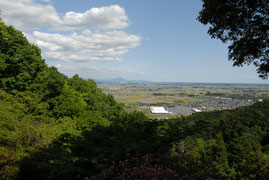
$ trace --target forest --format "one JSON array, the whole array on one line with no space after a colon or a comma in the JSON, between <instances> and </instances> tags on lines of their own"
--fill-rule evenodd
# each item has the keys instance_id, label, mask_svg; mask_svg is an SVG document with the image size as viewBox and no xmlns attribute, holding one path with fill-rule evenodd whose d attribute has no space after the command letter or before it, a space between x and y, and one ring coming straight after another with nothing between
<instances>
[{"instance_id":1,"label":"forest","mask_svg":"<svg viewBox=\"0 0 269 180\"><path fill-rule=\"evenodd\" d=\"M54 67L48 67L41 55L41 50L35 45L29 43L24 34L11 26L7 26L1 20L0 25L0 179L132 179L269 179L269 101L258 102L253 105L232 110L206 112L164 120L149 120L142 112L126 112L121 104L116 102L113 96L105 94L92 79L85 80L76 75L70 78L61 73Z\"/></svg>"}]
</instances>

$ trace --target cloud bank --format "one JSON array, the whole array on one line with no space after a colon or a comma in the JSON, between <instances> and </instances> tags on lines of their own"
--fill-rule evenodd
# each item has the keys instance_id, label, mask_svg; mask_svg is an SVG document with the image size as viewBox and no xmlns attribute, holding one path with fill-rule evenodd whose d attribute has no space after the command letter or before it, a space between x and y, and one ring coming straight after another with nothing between
<instances>
[{"instance_id":1,"label":"cloud bank","mask_svg":"<svg viewBox=\"0 0 269 180\"><path fill-rule=\"evenodd\" d=\"M113 61L117 61L121 60L122 56L128 52L132 48L139 46L141 42L141 37L136 35L126 33L122 30L118 30L129 26L130 22L126 14L125 9L117 5L106 6L98 8L94 7L82 13L78 12L67 12L61 17L52 4L50 0L43 0L42 5L33 0L0 0L0 6L2 10L2 18L5 23L12 25L21 30L27 30L27 33L24 33L31 42L38 45L42 50L42 56L48 61L55 60L69 62ZM48 29L45 31L42 29Z\"/></svg>"},{"instance_id":2,"label":"cloud bank","mask_svg":"<svg viewBox=\"0 0 269 180\"><path fill-rule=\"evenodd\" d=\"M84 61L117 61L121 60L121 56L127 53L130 48L135 48L140 44L141 38L138 36L126 33L122 31L112 31L101 33L92 33L88 30L84 30L81 34L73 33L68 35L58 34L45 33L37 31L34 31L33 34L26 34L29 40L33 42L43 49L45 49L44 58L53 60L68 61L76 61L80 62Z\"/></svg>"},{"instance_id":3,"label":"cloud bank","mask_svg":"<svg viewBox=\"0 0 269 180\"><path fill-rule=\"evenodd\" d=\"M94 28L109 29L122 29L128 27L130 23L126 14L125 9L117 5L113 5L104 7L96 8L92 8L87 11L82 13L72 12L67 12L62 18L53 6L49 4L45 5L37 3L31 0L0 0L0 5L2 12L2 17L7 24L12 25L19 29L24 30L39 29L43 27L55 29L60 30L65 30L94 27ZM45 2L49 2L48 0Z\"/></svg>"}]
</instances>

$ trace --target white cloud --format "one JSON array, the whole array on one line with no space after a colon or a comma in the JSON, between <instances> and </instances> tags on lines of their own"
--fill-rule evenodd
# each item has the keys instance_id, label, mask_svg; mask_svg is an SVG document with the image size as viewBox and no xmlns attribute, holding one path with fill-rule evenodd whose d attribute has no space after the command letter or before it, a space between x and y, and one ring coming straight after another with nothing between
<instances>
[{"instance_id":1,"label":"white cloud","mask_svg":"<svg viewBox=\"0 0 269 180\"><path fill-rule=\"evenodd\" d=\"M65 61L115 61L121 60L121 56L127 53L129 49L137 47L141 41L141 37L123 32L124 31L114 31L99 33L93 33L88 30L84 30L81 34L75 33L69 35L45 33L37 31L34 31L33 34L26 34L27 38L33 43L38 45L43 51L43 55L45 59Z\"/></svg>"},{"instance_id":2,"label":"white cloud","mask_svg":"<svg viewBox=\"0 0 269 180\"><path fill-rule=\"evenodd\" d=\"M52 5L47 5L39 4L31 0L0 0L0 7L2 11L2 18L8 25L13 25L17 28L22 30L26 30L39 29L43 27L55 29L60 30L64 30L84 28L89 28L116 29L121 29L127 27L130 23L124 9L118 5L114 5L97 8L92 8L87 11L83 13L73 12L68 12L61 18L58 13ZM44 0L42 1L51 2L48 0Z\"/></svg>"},{"instance_id":3,"label":"white cloud","mask_svg":"<svg viewBox=\"0 0 269 180\"><path fill-rule=\"evenodd\" d=\"M96 8L92 8L84 13L68 12L67 12L63 18L64 24L69 27L99 27L105 29L121 29L126 27L129 25L129 21L124 9L117 5L112 5L112 6Z\"/></svg>"},{"instance_id":4,"label":"white cloud","mask_svg":"<svg viewBox=\"0 0 269 180\"><path fill-rule=\"evenodd\" d=\"M38 29L44 26L50 27L59 26L63 23L59 16L54 7L50 5L43 5L35 3L31 0L0 0L0 6L2 13L2 18L7 24L12 25L19 29Z\"/></svg>"},{"instance_id":5,"label":"white cloud","mask_svg":"<svg viewBox=\"0 0 269 180\"><path fill-rule=\"evenodd\" d=\"M38 4L36 0L0 0L0 8L2 11L2 18L5 23L15 26L15 28L22 30L30 30L25 34L30 42L38 45L42 50L42 56L48 61L54 60L63 62L63 65L57 65L58 68L68 74L71 74L75 72L81 72L86 77L88 72L94 72L100 76L111 74L142 74L133 70L107 69L100 69L99 67L87 66L79 67L81 66L76 65L77 70L72 66L66 66L67 62L77 62L72 64L78 64L82 62L89 62L93 61L97 62L104 61L120 61L123 55L127 53L132 48L134 48L140 45L142 38L139 36L127 33L116 29L121 29L127 27L130 23L126 14L125 9L117 5L108 6L96 8L92 8L83 13L73 12L68 12L61 17L52 5L50 0L40 0L47 3ZM51 31L41 32L45 29L49 29ZM72 33L67 32L72 29ZM58 30L56 34L54 30Z\"/></svg>"}]
</instances>

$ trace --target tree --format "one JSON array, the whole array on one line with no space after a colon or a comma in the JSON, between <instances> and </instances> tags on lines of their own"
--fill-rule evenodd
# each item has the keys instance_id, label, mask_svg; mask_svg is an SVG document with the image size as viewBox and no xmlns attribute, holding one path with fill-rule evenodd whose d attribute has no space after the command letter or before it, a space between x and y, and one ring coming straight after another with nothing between
<instances>
[{"instance_id":1,"label":"tree","mask_svg":"<svg viewBox=\"0 0 269 180\"><path fill-rule=\"evenodd\" d=\"M62 117L66 116L71 117L79 116L81 114L86 111L87 104L86 103L82 97L82 95L78 92L73 89L66 83L62 92L59 96L55 98L56 102L55 100L54 108L53 110L55 115L58 117Z\"/></svg>"},{"instance_id":2,"label":"tree","mask_svg":"<svg viewBox=\"0 0 269 180\"><path fill-rule=\"evenodd\" d=\"M91 79L86 80L88 81L81 79L83 78L80 78L78 74L75 74L73 77L68 79L68 84L75 90L81 93L94 92L96 91L97 87L97 86L96 82Z\"/></svg>"},{"instance_id":3,"label":"tree","mask_svg":"<svg viewBox=\"0 0 269 180\"><path fill-rule=\"evenodd\" d=\"M234 61L233 66L242 66L246 64L249 65L252 63L257 67L257 72L260 78L267 79L269 71L269 3L265 0L236 0L238 1L230 0L203 0L203 9L201 10L197 19L203 24L212 24L209 28L208 33L212 38L216 38L222 40L222 42L231 42L228 48L228 59Z\"/></svg>"},{"instance_id":4,"label":"tree","mask_svg":"<svg viewBox=\"0 0 269 180\"><path fill-rule=\"evenodd\" d=\"M22 32L18 31L14 27L10 26L6 26L0 19L0 88L8 92L15 93L18 91L28 90L29 86L35 78L39 72L43 70L46 66L44 59L42 59L40 50L37 46L30 44Z\"/></svg>"},{"instance_id":5,"label":"tree","mask_svg":"<svg viewBox=\"0 0 269 180\"><path fill-rule=\"evenodd\" d=\"M36 77L33 81L29 88L30 90L34 92L38 92L39 94L43 95L45 99L46 99L54 98L58 96L62 93L64 87L65 81L67 78L66 76L59 72L58 72L57 68L53 67L47 67L42 70L44 71L39 72Z\"/></svg>"}]
</instances>

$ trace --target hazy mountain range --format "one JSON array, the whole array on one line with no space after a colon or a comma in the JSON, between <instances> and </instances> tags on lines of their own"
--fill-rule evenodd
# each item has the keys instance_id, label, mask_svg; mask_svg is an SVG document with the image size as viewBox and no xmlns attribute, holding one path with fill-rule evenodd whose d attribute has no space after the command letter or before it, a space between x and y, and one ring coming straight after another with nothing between
<instances>
[{"instance_id":1,"label":"hazy mountain range","mask_svg":"<svg viewBox=\"0 0 269 180\"><path fill-rule=\"evenodd\" d=\"M119 78L107 79L93 79L98 83L147 83L151 81L143 80L128 80L121 77L117 77Z\"/></svg>"}]
</instances>

